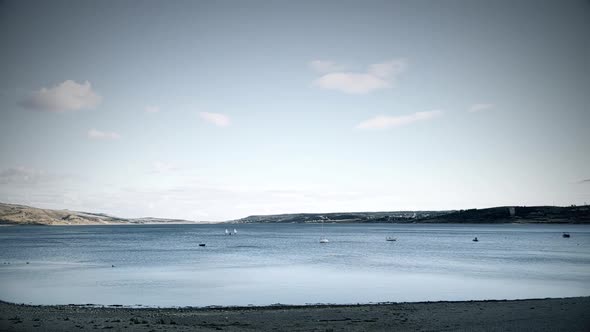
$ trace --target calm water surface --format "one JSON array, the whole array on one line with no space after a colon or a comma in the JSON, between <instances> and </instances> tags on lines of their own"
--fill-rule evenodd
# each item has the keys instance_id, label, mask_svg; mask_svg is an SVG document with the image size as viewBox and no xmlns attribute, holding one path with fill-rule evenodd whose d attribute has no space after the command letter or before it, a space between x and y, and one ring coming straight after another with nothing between
<instances>
[{"instance_id":1,"label":"calm water surface","mask_svg":"<svg viewBox=\"0 0 590 332\"><path fill-rule=\"evenodd\" d=\"M319 244L320 225L282 224L237 225L238 235L226 237L223 225L70 226L0 227L0 299L13 302L39 304L107 304L165 306L250 305L324 303L359 303L397 301L503 299L558 297L590 295L590 226L580 225L353 225L325 224L325 232L331 243ZM561 237L561 232L570 232L572 236L569 240ZM396 236L397 242L385 242L386 236ZM481 240L477 243L470 241L475 235Z\"/></svg>"}]
</instances>

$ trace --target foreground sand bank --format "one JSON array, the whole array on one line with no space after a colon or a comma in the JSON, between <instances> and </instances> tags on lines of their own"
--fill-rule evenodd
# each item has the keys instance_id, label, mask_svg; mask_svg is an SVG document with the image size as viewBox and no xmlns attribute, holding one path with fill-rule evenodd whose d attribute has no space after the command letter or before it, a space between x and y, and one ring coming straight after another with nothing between
<instances>
[{"instance_id":1,"label":"foreground sand bank","mask_svg":"<svg viewBox=\"0 0 590 332\"><path fill-rule=\"evenodd\" d=\"M413 331L417 330L442 331L590 331L590 296L577 298L504 301L440 302L358 305L285 306L205 309L199 308L150 308L138 309L115 307L45 306L20 305L0 302L0 331L67 331L101 329L115 331L189 331L193 330L212 331L274 331Z\"/></svg>"}]
</instances>

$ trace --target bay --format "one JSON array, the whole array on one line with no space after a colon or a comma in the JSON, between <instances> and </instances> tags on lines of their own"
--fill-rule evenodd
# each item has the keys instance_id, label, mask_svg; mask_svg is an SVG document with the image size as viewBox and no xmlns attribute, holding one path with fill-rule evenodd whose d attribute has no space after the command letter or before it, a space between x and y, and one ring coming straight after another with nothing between
<instances>
[{"instance_id":1,"label":"bay","mask_svg":"<svg viewBox=\"0 0 590 332\"><path fill-rule=\"evenodd\" d=\"M35 304L84 304L141 306L185 306L343 303L543 298L590 295L590 227L586 225L553 225L509 224L497 225L417 224L324 224L325 233L330 243L320 245L321 226L317 224L250 224L228 225L204 225L33 226L0 227L0 299L11 302ZM226 228L239 231L237 235L225 235ZM562 238L562 232L570 232L571 239ZM384 241L387 236L396 237L396 242ZM479 242L471 241L477 235Z\"/></svg>"}]
</instances>

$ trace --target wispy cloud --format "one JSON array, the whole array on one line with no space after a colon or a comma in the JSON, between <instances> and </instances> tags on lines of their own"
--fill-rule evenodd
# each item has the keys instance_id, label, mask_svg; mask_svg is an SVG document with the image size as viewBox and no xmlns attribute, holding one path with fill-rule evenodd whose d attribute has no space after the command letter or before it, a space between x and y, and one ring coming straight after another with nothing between
<instances>
[{"instance_id":1,"label":"wispy cloud","mask_svg":"<svg viewBox=\"0 0 590 332\"><path fill-rule=\"evenodd\" d=\"M318 78L314 83L314 85L327 90L335 90L351 94L365 94L374 90L386 88L390 87L390 83L388 81L370 74L348 73L343 72L339 73L331 73Z\"/></svg>"},{"instance_id":2,"label":"wispy cloud","mask_svg":"<svg viewBox=\"0 0 590 332\"><path fill-rule=\"evenodd\" d=\"M327 188L315 187L301 187L283 186L279 188L266 186L218 182L208 179L201 181L186 181L176 184L165 185L161 187L146 186L138 187L128 187L121 191L110 193L108 199L113 200L112 196L116 195L116 200L126 202L125 207L143 211L141 214L202 220L204 216L211 216L204 220L222 220L232 219L254 214L267 214L309 211L348 211L360 201L374 202L379 200L380 193L373 192L331 190ZM106 211L103 209L94 209L98 211ZM130 215L139 215L135 212Z\"/></svg>"},{"instance_id":3,"label":"wispy cloud","mask_svg":"<svg viewBox=\"0 0 590 332\"><path fill-rule=\"evenodd\" d=\"M219 113L207 112L200 112L199 115L202 119L219 127L226 127L230 125L231 121L230 117L224 114Z\"/></svg>"},{"instance_id":4,"label":"wispy cloud","mask_svg":"<svg viewBox=\"0 0 590 332\"><path fill-rule=\"evenodd\" d=\"M28 109L41 111L56 112L75 111L85 109L92 109L97 107L102 101L102 97L92 89L91 83L87 81L81 84L71 80L67 80L51 88L42 88L38 91L32 93L25 99L18 104Z\"/></svg>"},{"instance_id":5,"label":"wispy cloud","mask_svg":"<svg viewBox=\"0 0 590 332\"><path fill-rule=\"evenodd\" d=\"M157 106L149 105L145 107L144 110L147 113L156 113L160 112L160 108Z\"/></svg>"},{"instance_id":6,"label":"wispy cloud","mask_svg":"<svg viewBox=\"0 0 590 332\"><path fill-rule=\"evenodd\" d=\"M156 161L152 163L152 172L155 173L170 173L179 170L179 167L175 164L170 162L160 161Z\"/></svg>"},{"instance_id":7,"label":"wispy cloud","mask_svg":"<svg viewBox=\"0 0 590 332\"><path fill-rule=\"evenodd\" d=\"M493 104L485 103L477 103L479 104L474 104L469 107L468 112L478 112L490 110L494 108L494 106Z\"/></svg>"},{"instance_id":8,"label":"wispy cloud","mask_svg":"<svg viewBox=\"0 0 590 332\"><path fill-rule=\"evenodd\" d=\"M337 64L335 62L327 60L312 60L314 61L310 61L309 66L315 71L322 73L336 72L345 70L346 66Z\"/></svg>"},{"instance_id":9,"label":"wispy cloud","mask_svg":"<svg viewBox=\"0 0 590 332\"><path fill-rule=\"evenodd\" d=\"M53 182L65 179L66 177L62 175L54 174L50 174L43 170L32 168L20 166L21 167L12 167L8 168L0 169L0 184L21 185L35 185Z\"/></svg>"},{"instance_id":10,"label":"wispy cloud","mask_svg":"<svg viewBox=\"0 0 590 332\"><path fill-rule=\"evenodd\" d=\"M396 59L385 62L373 64L369 66L367 72L350 72L338 71L325 74L315 80L312 85L322 89L339 91L351 94L365 94L375 90L388 88L394 85L397 78L407 67L407 62L403 59ZM333 62L327 61L315 60L320 61L315 64L316 69L333 69L338 67Z\"/></svg>"},{"instance_id":11,"label":"wispy cloud","mask_svg":"<svg viewBox=\"0 0 590 332\"><path fill-rule=\"evenodd\" d=\"M44 172L33 169L22 167L13 167L0 170L0 184L26 183L34 183L44 176Z\"/></svg>"},{"instance_id":12,"label":"wispy cloud","mask_svg":"<svg viewBox=\"0 0 590 332\"><path fill-rule=\"evenodd\" d=\"M120 138L121 137L118 133L101 131L96 129L92 129L87 132L87 137L91 139L106 140L115 140Z\"/></svg>"},{"instance_id":13,"label":"wispy cloud","mask_svg":"<svg viewBox=\"0 0 590 332\"><path fill-rule=\"evenodd\" d=\"M395 79L397 75L403 72L407 67L407 62L403 59L397 59L381 63L373 64L369 66L368 72L373 75L378 77L387 78L391 79L391 80Z\"/></svg>"},{"instance_id":14,"label":"wispy cloud","mask_svg":"<svg viewBox=\"0 0 590 332\"><path fill-rule=\"evenodd\" d=\"M432 110L434 111L418 112L413 114L400 116L393 116L379 115L361 122L356 127L357 129L368 130L378 130L391 128L403 126L411 124L415 122L422 121L430 120L442 115L442 111L438 110Z\"/></svg>"}]
</instances>

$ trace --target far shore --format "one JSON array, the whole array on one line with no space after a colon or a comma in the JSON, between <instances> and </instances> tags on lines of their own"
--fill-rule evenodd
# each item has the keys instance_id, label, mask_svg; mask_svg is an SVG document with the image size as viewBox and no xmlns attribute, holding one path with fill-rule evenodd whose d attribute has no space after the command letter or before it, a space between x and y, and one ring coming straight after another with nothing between
<instances>
[{"instance_id":1,"label":"far shore","mask_svg":"<svg viewBox=\"0 0 590 332\"><path fill-rule=\"evenodd\" d=\"M353 305L311 305L301 306L279 305L259 307L226 307L204 308L185 307L177 308L128 308L115 305L98 307L85 305L62 305L40 306L8 303L0 301L0 331L65 331L95 329L107 329L117 331L191 331L195 330L210 331L313 331L415 331L419 330L440 331L590 331L590 297L569 298L440 302L392 303Z\"/></svg>"},{"instance_id":2,"label":"far shore","mask_svg":"<svg viewBox=\"0 0 590 332\"><path fill-rule=\"evenodd\" d=\"M158 224L239 224L262 223L314 223L363 224L383 223L400 224L450 224L454 223L461 224L590 224L590 205L565 207L557 206L507 206L478 209L458 210L423 211L340 212L316 213L295 213L272 215L253 215L238 219L215 222L211 221L198 221L187 219L146 217L136 218L126 218L113 216L103 213L84 212L67 210L42 209L23 205L0 203L0 224L41 225L125 225Z\"/></svg>"},{"instance_id":3,"label":"far shore","mask_svg":"<svg viewBox=\"0 0 590 332\"><path fill-rule=\"evenodd\" d=\"M67 224L63 223L55 224L27 223L0 223L0 226L22 226L26 227L47 226L55 226L59 227L64 226L68 227L83 226L118 226L167 225L216 225L228 227L237 227L241 225L291 225L295 224L302 225L307 225L322 224L319 222L254 222L242 223L221 221L223 222L151 222L143 223L129 222L107 223L85 223ZM568 221L561 221L541 222L533 220L521 220L517 222L508 220L499 222L428 222L424 221L406 222L373 222L369 223L365 222L325 222L324 225L374 225L378 224L383 225L385 224L390 225L464 225L468 226L487 225L554 225L558 226L571 225L590 225L589 223L583 223Z\"/></svg>"}]
</instances>

